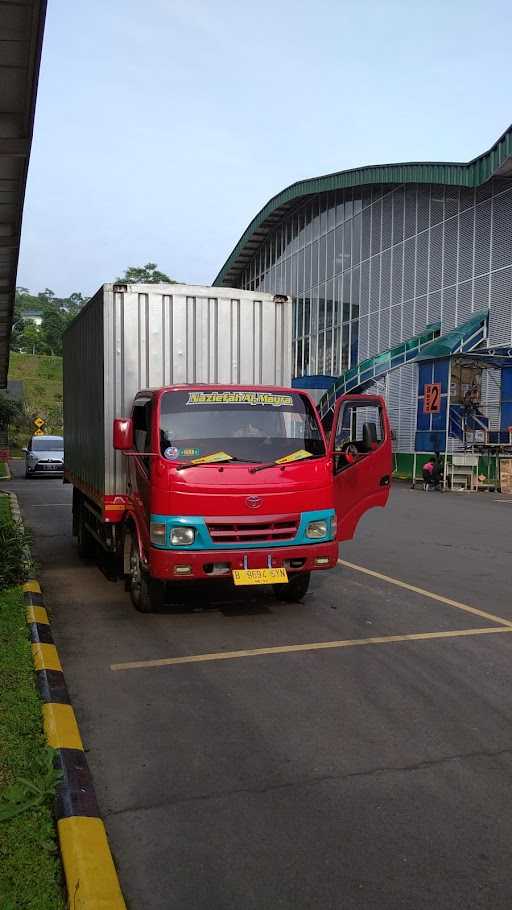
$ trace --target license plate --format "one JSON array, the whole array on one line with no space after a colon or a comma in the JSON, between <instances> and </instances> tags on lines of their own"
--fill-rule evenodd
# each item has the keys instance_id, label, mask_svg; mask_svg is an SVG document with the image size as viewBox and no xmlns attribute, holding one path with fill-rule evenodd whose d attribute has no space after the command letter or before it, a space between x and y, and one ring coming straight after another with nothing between
<instances>
[{"instance_id":1,"label":"license plate","mask_svg":"<svg viewBox=\"0 0 512 910\"><path fill-rule=\"evenodd\" d=\"M246 585L261 585L281 583L288 583L288 578L286 568L263 568L261 569L233 570L233 577L235 585L239 586Z\"/></svg>"}]
</instances>

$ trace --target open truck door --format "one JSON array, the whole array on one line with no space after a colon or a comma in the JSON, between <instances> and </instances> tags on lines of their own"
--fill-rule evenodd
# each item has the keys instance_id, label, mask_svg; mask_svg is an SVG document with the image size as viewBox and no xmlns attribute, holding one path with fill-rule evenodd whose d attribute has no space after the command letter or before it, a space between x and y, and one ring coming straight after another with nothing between
<instances>
[{"instance_id":1,"label":"open truck door","mask_svg":"<svg viewBox=\"0 0 512 910\"><path fill-rule=\"evenodd\" d=\"M337 515L337 541L346 541L353 538L359 519L371 508L386 505L389 495L392 470L392 447L391 432L384 399L373 395L345 395L338 400L334 410L330 432L329 449L333 461L334 479L334 503Z\"/></svg>"}]
</instances>

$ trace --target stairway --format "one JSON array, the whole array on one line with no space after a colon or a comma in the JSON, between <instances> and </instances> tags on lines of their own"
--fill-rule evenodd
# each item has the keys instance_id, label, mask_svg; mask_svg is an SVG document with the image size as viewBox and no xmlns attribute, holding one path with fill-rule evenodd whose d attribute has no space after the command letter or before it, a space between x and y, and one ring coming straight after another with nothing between
<instances>
[{"instance_id":1,"label":"stairway","mask_svg":"<svg viewBox=\"0 0 512 910\"><path fill-rule=\"evenodd\" d=\"M320 400L318 407L322 419L334 408L336 401L339 397L352 391L362 392L378 378L395 369L415 359L420 352L424 348L440 335L441 322L429 324L420 334L372 358L362 361L352 368L346 371L337 379Z\"/></svg>"}]
</instances>

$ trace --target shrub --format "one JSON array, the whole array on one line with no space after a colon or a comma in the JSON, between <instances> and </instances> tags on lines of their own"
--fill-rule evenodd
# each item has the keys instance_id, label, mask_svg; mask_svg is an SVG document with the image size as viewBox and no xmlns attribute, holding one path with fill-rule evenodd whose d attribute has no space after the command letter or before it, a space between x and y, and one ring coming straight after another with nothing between
<instances>
[{"instance_id":1,"label":"shrub","mask_svg":"<svg viewBox=\"0 0 512 910\"><path fill-rule=\"evenodd\" d=\"M31 576L32 564L29 547L31 540L29 532L25 530L22 524L13 520L9 513L0 513L0 591L26 581Z\"/></svg>"}]
</instances>

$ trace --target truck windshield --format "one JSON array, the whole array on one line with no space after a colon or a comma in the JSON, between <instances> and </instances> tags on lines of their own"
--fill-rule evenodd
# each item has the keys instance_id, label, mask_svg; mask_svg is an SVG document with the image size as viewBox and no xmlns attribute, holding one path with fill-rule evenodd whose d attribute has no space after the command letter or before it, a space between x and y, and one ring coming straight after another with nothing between
<instances>
[{"instance_id":1,"label":"truck windshield","mask_svg":"<svg viewBox=\"0 0 512 910\"><path fill-rule=\"evenodd\" d=\"M168 460L188 462L218 453L224 453L238 459L255 463L269 462L300 451L315 456L325 456L325 449L316 413L308 400L299 394L238 389L234 390L213 390L173 391L164 393L161 399L160 436L161 453Z\"/></svg>"}]
</instances>

